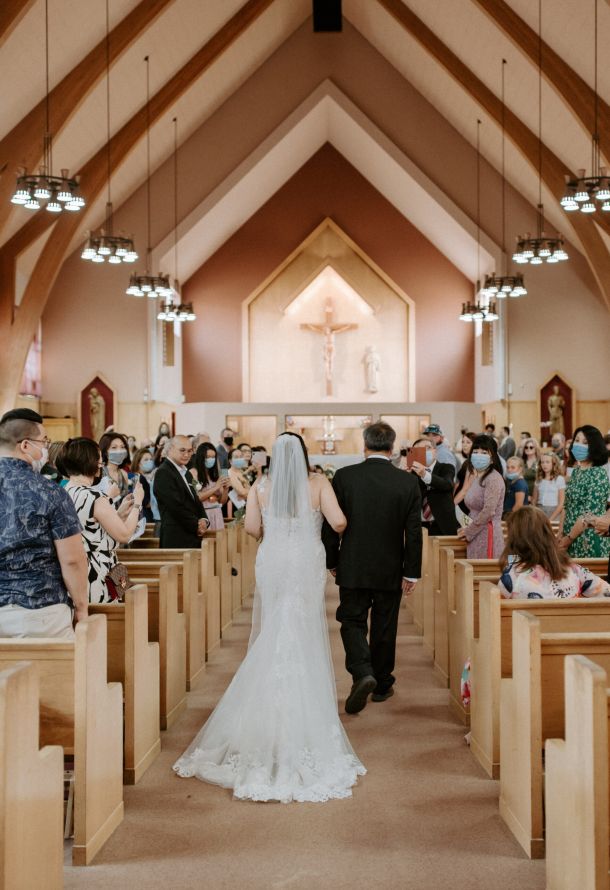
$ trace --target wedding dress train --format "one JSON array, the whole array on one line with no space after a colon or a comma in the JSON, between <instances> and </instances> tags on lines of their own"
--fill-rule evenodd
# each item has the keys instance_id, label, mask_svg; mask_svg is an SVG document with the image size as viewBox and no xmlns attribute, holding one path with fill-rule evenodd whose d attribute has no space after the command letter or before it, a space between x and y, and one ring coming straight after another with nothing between
<instances>
[{"instance_id":1,"label":"wedding dress train","mask_svg":"<svg viewBox=\"0 0 610 890\"><path fill-rule=\"evenodd\" d=\"M271 515L271 511L263 508L264 536L256 559L256 595L249 651L209 720L173 768L181 777L194 777L232 789L236 798L260 801L302 801L319 802L351 796L351 788L366 771L354 753L339 719L324 602L326 575L324 549L320 537L322 513L309 507L296 517Z\"/></svg>"}]
</instances>

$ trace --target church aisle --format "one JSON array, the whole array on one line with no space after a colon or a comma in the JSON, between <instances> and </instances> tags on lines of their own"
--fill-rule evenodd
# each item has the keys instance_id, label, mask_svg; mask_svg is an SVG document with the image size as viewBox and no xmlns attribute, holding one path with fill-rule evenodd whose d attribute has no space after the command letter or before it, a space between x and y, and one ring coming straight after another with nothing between
<instances>
[{"instance_id":1,"label":"church aisle","mask_svg":"<svg viewBox=\"0 0 610 890\"><path fill-rule=\"evenodd\" d=\"M170 767L195 734L229 682L246 648L251 612L244 609L210 662L202 689L188 695L188 712L163 738L163 751L137 787L125 788L125 820L89 868L65 867L65 890L140 890L194 890L199 887L221 890L343 890L375 887L384 890L488 890L543 889L544 861L528 862L498 816L498 784L484 777L463 743L463 731L449 716L446 690L439 687L417 635L402 610L398 643L396 696L384 703L370 703L360 715L342 717L353 746L370 772L358 782L353 799L322 804L261 804L232 801L229 791L174 775ZM334 612L338 588L328 585L327 606L341 709L350 684L343 667L343 651Z\"/></svg>"}]
</instances>

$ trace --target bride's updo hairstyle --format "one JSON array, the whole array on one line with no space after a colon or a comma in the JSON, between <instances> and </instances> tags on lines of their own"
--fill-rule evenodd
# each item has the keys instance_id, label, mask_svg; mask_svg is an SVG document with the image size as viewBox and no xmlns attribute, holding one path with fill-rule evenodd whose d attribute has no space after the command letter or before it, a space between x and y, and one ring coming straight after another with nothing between
<instances>
[{"instance_id":1,"label":"bride's updo hairstyle","mask_svg":"<svg viewBox=\"0 0 610 890\"><path fill-rule=\"evenodd\" d=\"M311 501L308 481L310 469L307 448L301 436L292 432L284 432L278 436L273 446L269 472L271 491L269 502L269 513L277 517L286 518L298 518L311 514Z\"/></svg>"}]
</instances>

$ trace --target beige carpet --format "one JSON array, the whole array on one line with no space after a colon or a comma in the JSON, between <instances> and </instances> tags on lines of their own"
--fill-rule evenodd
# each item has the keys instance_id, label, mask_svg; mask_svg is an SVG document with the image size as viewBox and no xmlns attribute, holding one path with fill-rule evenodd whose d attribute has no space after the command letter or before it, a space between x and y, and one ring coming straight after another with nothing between
<instances>
[{"instance_id":1,"label":"beige carpet","mask_svg":"<svg viewBox=\"0 0 610 890\"><path fill-rule=\"evenodd\" d=\"M170 767L196 733L229 682L246 648L251 614L245 609L210 662L202 687L189 695L187 714L162 738L163 752L136 787L125 789L125 820L89 868L65 867L65 888L83 890L158 890L241 888L245 890L344 890L412 890L488 890L543 890L545 863L528 861L498 816L498 784L485 777L463 742L464 730L449 717L446 689L441 688L403 609L398 642L396 696L384 703L370 703L360 715L342 717L350 739L369 772L359 782L352 799L321 804L264 804L232 801L230 792L192 779L179 779ZM326 594L341 711L351 682L343 667L343 652L334 613L337 589L332 584Z\"/></svg>"}]
</instances>

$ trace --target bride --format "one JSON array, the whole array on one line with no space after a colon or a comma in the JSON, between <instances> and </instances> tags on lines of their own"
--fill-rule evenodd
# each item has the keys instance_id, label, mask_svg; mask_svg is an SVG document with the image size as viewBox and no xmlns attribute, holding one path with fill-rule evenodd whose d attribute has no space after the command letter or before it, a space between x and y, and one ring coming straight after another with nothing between
<instances>
[{"instance_id":1,"label":"bride","mask_svg":"<svg viewBox=\"0 0 610 890\"><path fill-rule=\"evenodd\" d=\"M262 539L256 559L256 587L252 628L247 655L210 718L174 767L180 777L195 777L231 789L237 799L319 802L351 796L351 788L366 770L354 754L338 716L336 692L326 621L324 593L326 579L325 552L320 538L323 516L335 531L342 532L347 524L327 477L310 473L307 451L301 436L283 432L274 443L269 480L264 476L249 492L245 525L248 534Z\"/></svg>"}]
</instances>

